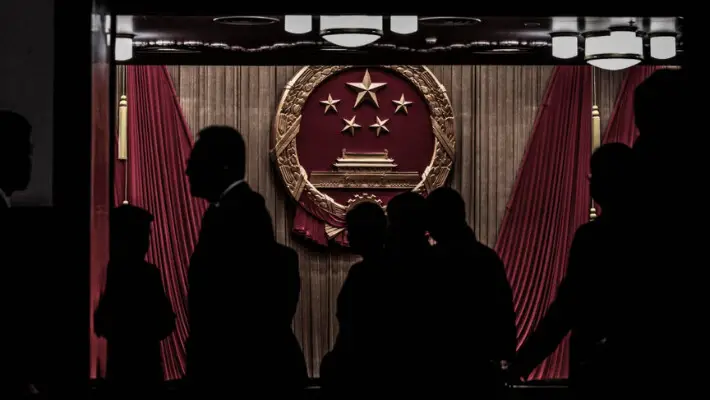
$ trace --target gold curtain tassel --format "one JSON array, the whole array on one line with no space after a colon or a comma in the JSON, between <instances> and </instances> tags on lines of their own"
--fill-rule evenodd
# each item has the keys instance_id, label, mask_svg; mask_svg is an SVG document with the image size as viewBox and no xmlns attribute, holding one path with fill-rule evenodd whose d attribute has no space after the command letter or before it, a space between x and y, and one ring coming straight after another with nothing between
<instances>
[{"instance_id":1,"label":"gold curtain tassel","mask_svg":"<svg viewBox=\"0 0 710 400\"><path fill-rule=\"evenodd\" d=\"M591 141L591 152L592 154L601 146L601 118L599 108L597 104L596 87L596 80L595 69L593 66L591 70L592 76L592 121L591 132L592 136ZM589 220L594 221L598 216L594 200L590 199L591 204L589 212Z\"/></svg>"},{"instance_id":2,"label":"gold curtain tassel","mask_svg":"<svg viewBox=\"0 0 710 400\"><path fill-rule=\"evenodd\" d=\"M127 99L126 95L122 95L120 99L119 106L118 145L118 159L123 161L127 160L128 147L127 138L127 127L128 123L127 114Z\"/></svg>"}]
</instances>

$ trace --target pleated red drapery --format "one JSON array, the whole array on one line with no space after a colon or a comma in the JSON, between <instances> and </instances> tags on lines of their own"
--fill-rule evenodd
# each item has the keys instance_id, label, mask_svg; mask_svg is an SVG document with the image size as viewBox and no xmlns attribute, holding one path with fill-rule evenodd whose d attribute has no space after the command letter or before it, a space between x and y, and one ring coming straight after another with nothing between
<instances>
[{"instance_id":1,"label":"pleated red drapery","mask_svg":"<svg viewBox=\"0 0 710 400\"><path fill-rule=\"evenodd\" d=\"M592 101L591 66L561 66L554 69L537 116L501 226L496 249L506 266L509 280L514 292L519 344L523 342L533 331L554 299L557 287L564 276L569 248L576 229L588 220L590 201L587 177L591 146L591 111ZM568 337L561 346L531 374L531 379L546 379L565 378L568 374Z\"/></svg>"},{"instance_id":2,"label":"pleated red drapery","mask_svg":"<svg viewBox=\"0 0 710 400\"><path fill-rule=\"evenodd\" d=\"M117 162L115 172L115 203L120 204L124 199L124 184L128 182L127 199L131 204L145 208L155 215L151 246L147 258L161 270L165 290L177 315L177 327L174 333L162 343L162 349L166 379L179 379L184 374L185 358L185 342L188 336L187 313L187 275L189 259L198 236L202 215L207 207L205 203L190 196L188 183L184 173L186 162L193 144L193 137L185 120L170 76L165 66L126 66L126 87L128 102L128 141L127 180L123 162Z\"/></svg>"}]
</instances>

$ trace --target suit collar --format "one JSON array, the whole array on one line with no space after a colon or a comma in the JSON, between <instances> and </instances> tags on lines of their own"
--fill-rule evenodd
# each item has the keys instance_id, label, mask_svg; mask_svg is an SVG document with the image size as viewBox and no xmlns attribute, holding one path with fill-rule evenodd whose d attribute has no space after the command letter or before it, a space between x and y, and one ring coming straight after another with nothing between
<instances>
[{"instance_id":1,"label":"suit collar","mask_svg":"<svg viewBox=\"0 0 710 400\"><path fill-rule=\"evenodd\" d=\"M215 207L219 207L221 202L231 193L234 192L238 192L234 189L240 186L245 186L246 183L244 179L242 179L234 182L227 187L222 193L219 199L216 203L214 203Z\"/></svg>"}]
</instances>

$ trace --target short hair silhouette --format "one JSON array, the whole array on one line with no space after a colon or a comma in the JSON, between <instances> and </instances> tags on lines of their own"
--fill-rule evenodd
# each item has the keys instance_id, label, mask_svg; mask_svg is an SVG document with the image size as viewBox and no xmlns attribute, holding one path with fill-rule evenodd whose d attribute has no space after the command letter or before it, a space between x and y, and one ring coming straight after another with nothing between
<instances>
[{"instance_id":1,"label":"short hair silhouette","mask_svg":"<svg viewBox=\"0 0 710 400\"><path fill-rule=\"evenodd\" d=\"M195 149L205 153L198 153L209 158L210 163L215 163L221 167L226 168L232 176L238 179L243 178L245 173L245 143L241 134L234 128L227 126L210 126L201 130L198 134Z\"/></svg>"},{"instance_id":2,"label":"short hair silhouette","mask_svg":"<svg viewBox=\"0 0 710 400\"><path fill-rule=\"evenodd\" d=\"M634 152L630 147L622 143L609 143L601 146L594 152L590 160L591 172L591 180L590 184L591 188L592 196L602 207L619 200L623 200L625 196L629 194L634 176Z\"/></svg>"},{"instance_id":3,"label":"short hair silhouette","mask_svg":"<svg viewBox=\"0 0 710 400\"><path fill-rule=\"evenodd\" d=\"M361 253L375 250L384 244L387 226L387 218L384 211L380 205L373 202L368 201L356 205L346 213L346 223L348 240L352 249L356 252Z\"/></svg>"},{"instance_id":4,"label":"short hair silhouette","mask_svg":"<svg viewBox=\"0 0 710 400\"><path fill-rule=\"evenodd\" d=\"M431 192L427 197L427 201L429 209L437 213L437 215L445 217L450 221L465 221L466 215L465 206L465 202L459 192L449 187L441 187Z\"/></svg>"},{"instance_id":5,"label":"short hair silhouette","mask_svg":"<svg viewBox=\"0 0 710 400\"><path fill-rule=\"evenodd\" d=\"M154 219L153 215L148 211L142 208L131 205L125 204L111 210L110 215L110 239L112 246L112 258L128 256L131 257L138 257L145 256L149 248L151 225Z\"/></svg>"},{"instance_id":6,"label":"short hair silhouette","mask_svg":"<svg viewBox=\"0 0 710 400\"><path fill-rule=\"evenodd\" d=\"M434 239L440 238L449 234L458 234L457 228L466 226L466 219L465 202L462 197L456 190L446 187L442 187L431 192L426 198L428 209L428 230Z\"/></svg>"},{"instance_id":7,"label":"short hair silhouette","mask_svg":"<svg viewBox=\"0 0 710 400\"><path fill-rule=\"evenodd\" d=\"M420 195L414 192L405 192L394 197L388 202L387 209L387 215L391 228L399 234L411 236L422 234L426 231L427 207L426 200Z\"/></svg>"},{"instance_id":8,"label":"short hair silhouette","mask_svg":"<svg viewBox=\"0 0 710 400\"><path fill-rule=\"evenodd\" d=\"M656 71L640 84L636 88L634 92L634 109L636 125L641 135L651 135L658 136L674 126L678 123L677 119L685 108L686 90L686 75L684 71L673 69L661 69Z\"/></svg>"},{"instance_id":9,"label":"short hair silhouette","mask_svg":"<svg viewBox=\"0 0 710 400\"><path fill-rule=\"evenodd\" d=\"M136 230L149 230L151 225L154 220L154 216L148 211L142 208L128 204L124 204L111 210L110 215L110 228L112 232L121 233L130 233Z\"/></svg>"}]
</instances>

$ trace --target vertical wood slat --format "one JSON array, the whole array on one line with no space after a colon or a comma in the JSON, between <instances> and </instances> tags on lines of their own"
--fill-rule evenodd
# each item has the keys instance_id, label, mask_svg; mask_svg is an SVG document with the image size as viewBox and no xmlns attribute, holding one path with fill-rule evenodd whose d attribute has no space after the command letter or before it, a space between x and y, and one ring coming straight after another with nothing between
<instances>
[{"instance_id":1,"label":"vertical wood slat","mask_svg":"<svg viewBox=\"0 0 710 400\"><path fill-rule=\"evenodd\" d=\"M350 266L358 257L338 251L319 251L305 246L290 236L295 206L275 172L268 155L273 118L284 86L301 67L291 66L265 67L242 66L170 66L169 70L176 87L184 115L193 133L210 124L224 124L234 126L244 135L248 154L247 178L252 186L264 196L274 221L278 241L296 249L300 256L302 283L301 298L294 322L294 330L302 344L311 375L317 376L321 358L331 347L338 330L335 315L335 299ZM457 136L457 157L450 183L467 201L468 220L484 243L493 246L538 109L553 66L430 66L435 76L445 85L454 110ZM624 73L603 71L598 76L597 90L603 125L605 127Z\"/></svg>"}]
</instances>

